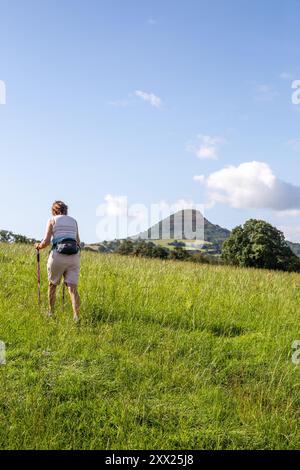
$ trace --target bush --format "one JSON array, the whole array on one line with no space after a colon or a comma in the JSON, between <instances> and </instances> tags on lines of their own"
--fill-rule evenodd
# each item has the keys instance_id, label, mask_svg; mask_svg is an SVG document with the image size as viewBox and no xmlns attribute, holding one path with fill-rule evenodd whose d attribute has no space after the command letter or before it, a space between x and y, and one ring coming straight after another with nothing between
<instances>
[{"instance_id":1,"label":"bush","mask_svg":"<svg viewBox=\"0 0 300 470\"><path fill-rule=\"evenodd\" d=\"M196 262L194 263L205 264L210 264L210 260L207 256L200 252L196 252L191 255L191 261Z\"/></svg>"},{"instance_id":2,"label":"bush","mask_svg":"<svg viewBox=\"0 0 300 470\"><path fill-rule=\"evenodd\" d=\"M117 253L124 255L128 255L133 253L134 247L134 243L130 240L123 240L120 244L116 250Z\"/></svg>"},{"instance_id":3,"label":"bush","mask_svg":"<svg viewBox=\"0 0 300 470\"><path fill-rule=\"evenodd\" d=\"M162 247L158 245L157 245L153 248L152 255L155 258L166 259L169 257L170 253L170 251L166 248Z\"/></svg>"},{"instance_id":4,"label":"bush","mask_svg":"<svg viewBox=\"0 0 300 470\"><path fill-rule=\"evenodd\" d=\"M190 255L186 250L181 247L177 247L177 245L174 250L170 252L170 259L177 260L185 260L190 259L191 256Z\"/></svg>"},{"instance_id":5,"label":"bush","mask_svg":"<svg viewBox=\"0 0 300 470\"><path fill-rule=\"evenodd\" d=\"M136 256L148 257L152 257L155 246L156 245L152 242L140 241L136 243L133 252L133 254Z\"/></svg>"}]
</instances>

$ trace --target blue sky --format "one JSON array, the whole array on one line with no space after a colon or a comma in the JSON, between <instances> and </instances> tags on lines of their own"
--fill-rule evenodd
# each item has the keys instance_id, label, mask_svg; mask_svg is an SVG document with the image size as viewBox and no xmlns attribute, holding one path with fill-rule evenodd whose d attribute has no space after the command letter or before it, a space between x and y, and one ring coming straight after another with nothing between
<instances>
[{"instance_id":1,"label":"blue sky","mask_svg":"<svg viewBox=\"0 0 300 470\"><path fill-rule=\"evenodd\" d=\"M213 222L231 228L251 217L263 218L283 229L289 239L300 242L300 184L299 169L300 147L300 105L292 104L292 81L300 79L299 52L300 31L298 25L300 1L259 0L163 0L140 1L134 0L42 0L1 1L0 58L0 79L6 84L6 104L0 104L0 227L41 239L52 200L64 199L80 224L82 239L88 242L97 240L98 206L127 196L129 204L173 203L184 200L206 205L205 216Z\"/></svg>"}]
</instances>

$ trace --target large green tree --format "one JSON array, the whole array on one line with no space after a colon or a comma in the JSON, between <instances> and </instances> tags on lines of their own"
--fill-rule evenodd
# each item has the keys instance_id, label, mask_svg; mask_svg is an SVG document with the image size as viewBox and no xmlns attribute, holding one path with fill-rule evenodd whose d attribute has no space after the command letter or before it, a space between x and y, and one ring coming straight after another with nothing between
<instances>
[{"instance_id":1,"label":"large green tree","mask_svg":"<svg viewBox=\"0 0 300 470\"><path fill-rule=\"evenodd\" d=\"M270 224L262 220L250 219L243 226L239 226L232 230L230 237L224 241L222 248L222 259L231 264L248 267L252 267L283 270L288 271L300 271L300 261L289 248L282 232Z\"/></svg>"}]
</instances>

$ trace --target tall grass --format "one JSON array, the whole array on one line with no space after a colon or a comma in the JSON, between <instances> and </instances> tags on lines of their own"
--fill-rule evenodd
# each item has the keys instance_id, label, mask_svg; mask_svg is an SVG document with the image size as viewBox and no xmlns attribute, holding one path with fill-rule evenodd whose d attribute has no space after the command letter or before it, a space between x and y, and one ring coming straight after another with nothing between
<instances>
[{"instance_id":1,"label":"tall grass","mask_svg":"<svg viewBox=\"0 0 300 470\"><path fill-rule=\"evenodd\" d=\"M38 309L37 300L34 251L31 247L0 245L0 339L6 343L7 363L0 366L0 449L300 449L299 419L300 415L300 367L291 362L291 342L300 338L300 276L294 274L175 262L83 253L80 286L82 301L82 321L79 327L73 324L70 302L63 313L58 295L56 319L45 318L47 286L45 265L46 253L42 255L42 308Z\"/></svg>"}]
</instances>

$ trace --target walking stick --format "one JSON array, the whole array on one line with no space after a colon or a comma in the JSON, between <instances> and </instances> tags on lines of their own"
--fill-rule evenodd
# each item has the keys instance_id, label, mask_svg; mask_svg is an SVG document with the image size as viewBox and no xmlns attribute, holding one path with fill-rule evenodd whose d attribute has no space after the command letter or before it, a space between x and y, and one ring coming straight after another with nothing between
<instances>
[{"instance_id":1,"label":"walking stick","mask_svg":"<svg viewBox=\"0 0 300 470\"><path fill-rule=\"evenodd\" d=\"M64 312L65 297L65 284L63 281L62 294L62 309Z\"/></svg>"},{"instance_id":2,"label":"walking stick","mask_svg":"<svg viewBox=\"0 0 300 470\"><path fill-rule=\"evenodd\" d=\"M36 249L37 267L37 274L38 292L38 304L40 307L41 303L41 297L40 280L40 254L39 249Z\"/></svg>"}]
</instances>

